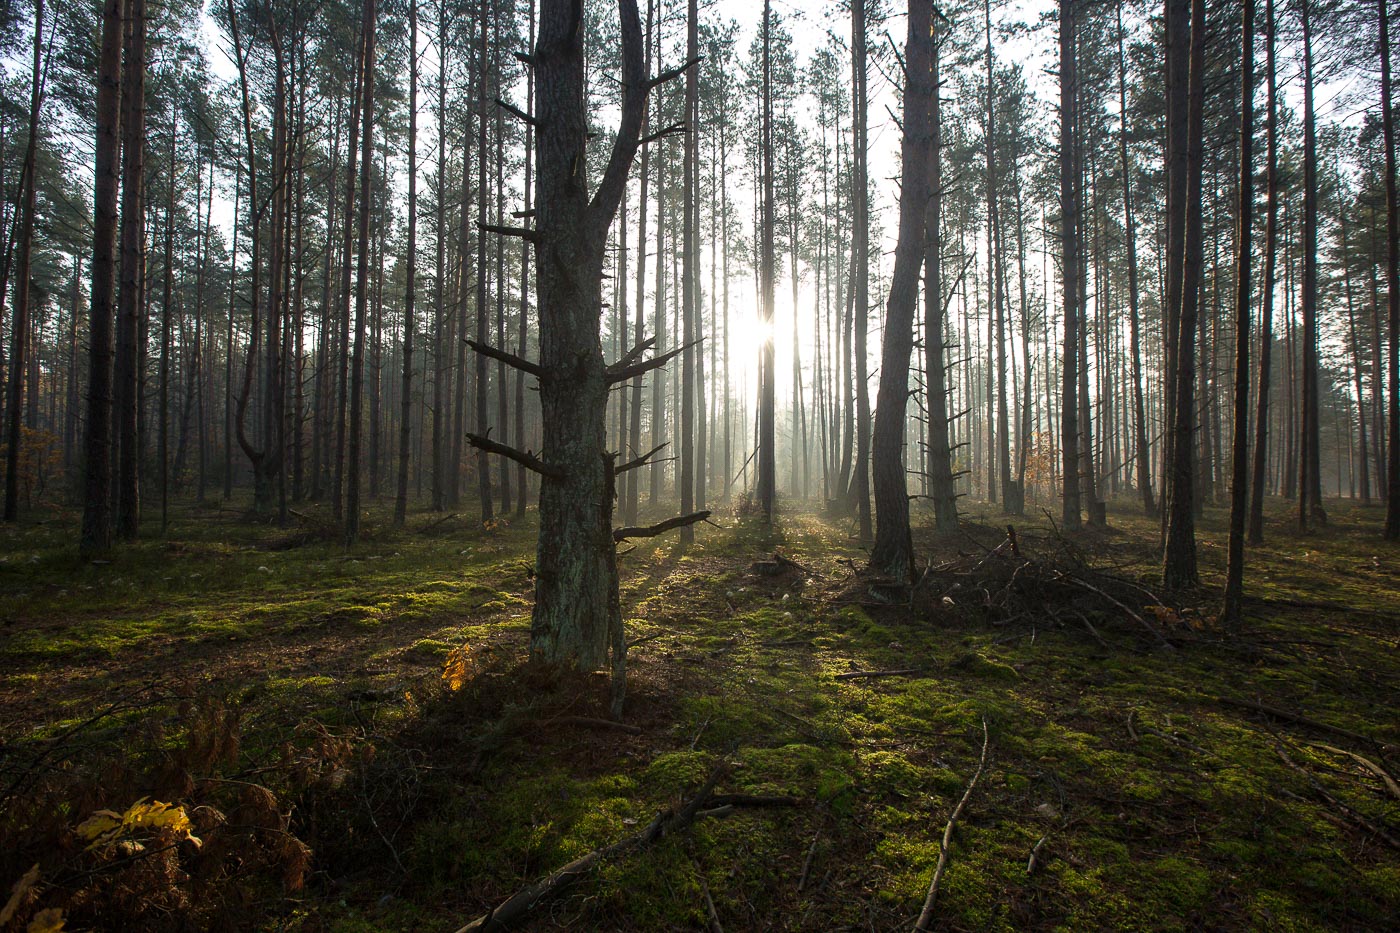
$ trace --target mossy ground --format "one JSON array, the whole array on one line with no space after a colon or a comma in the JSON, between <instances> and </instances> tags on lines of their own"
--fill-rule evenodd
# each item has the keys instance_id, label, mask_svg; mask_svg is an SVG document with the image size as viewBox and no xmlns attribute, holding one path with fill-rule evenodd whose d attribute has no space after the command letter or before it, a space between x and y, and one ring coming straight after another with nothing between
<instances>
[{"instance_id":1,"label":"mossy ground","mask_svg":"<svg viewBox=\"0 0 1400 933\"><path fill-rule=\"evenodd\" d=\"M1299 538L1277 502L1267 546L1249 550L1248 615L1240 632L1209 627L1223 562L1222 515L1208 511L1199 548L1206 587L1185 599L1191 636L1175 653L1151 648L1126 620L1098 640L1032 617L999 627L955 612L928 619L852 597L853 570L863 556L848 524L789 513L772 529L726 514L688 549L662 538L622 558L631 654L627 719L640 735L553 722L567 715L602 715L608 690L602 676L551 678L524 668L534 542L532 519L491 529L416 514L397 532L376 512L364 542L351 551L315 536L248 524L232 512L182 510L164 539L154 535L96 565L75 557L73 515L0 531L0 738L12 749L57 733L147 685L178 682L225 698L243 714L242 765L256 770L273 747L318 729L378 747L334 793L301 799L296 824L317 855L307 891L267 908L266 930L450 929L564 862L634 831L699 784L721 757L733 763L722 789L800 795L808 805L704 820L645 854L613 863L542 912L537 929L687 929L707 926L702 880L726 929L908 929L922 904L946 819L976 766L985 719L992 760L961 822L936 911L944 929L1388 929L1400 913L1400 854L1361 823L1400 836L1400 801L1350 751L1395 773L1400 762L1400 551L1379 541L1380 510L1335 503L1328 530ZM1072 539L1091 561L1152 580L1157 527L1124 506L1110 516L1113 529ZM942 559L997 543L1002 517L971 514L965 534L941 543L919 530L920 557ZM1282 707L1354 734L1338 734L1229 705L1231 699ZM1017 526L1030 554L1066 547L1042 518ZM773 577L751 574L749 565L779 549L806 571ZM842 680L839 672L913 667L921 676ZM441 683L450 656L462 684L454 691Z\"/></svg>"}]
</instances>

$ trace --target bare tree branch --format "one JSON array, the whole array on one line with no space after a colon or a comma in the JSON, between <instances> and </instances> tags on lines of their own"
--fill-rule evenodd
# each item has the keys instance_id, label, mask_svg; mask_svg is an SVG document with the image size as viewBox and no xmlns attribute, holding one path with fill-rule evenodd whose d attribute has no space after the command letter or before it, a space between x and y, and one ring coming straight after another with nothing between
<instances>
[{"instance_id":1,"label":"bare tree branch","mask_svg":"<svg viewBox=\"0 0 1400 933\"><path fill-rule=\"evenodd\" d=\"M543 367L538 364L511 353L497 349L470 339L463 340L474 352L506 364L542 380L544 372Z\"/></svg>"},{"instance_id":2,"label":"bare tree branch","mask_svg":"<svg viewBox=\"0 0 1400 933\"><path fill-rule=\"evenodd\" d=\"M703 56L696 56L678 67L662 72L649 80L647 86L649 91L685 74L685 72L699 64L703 60Z\"/></svg>"},{"instance_id":3,"label":"bare tree branch","mask_svg":"<svg viewBox=\"0 0 1400 933\"><path fill-rule=\"evenodd\" d=\"M623 527L613 530L613 538L616 543L627 539L656 537L667 531L705 521L712 514L708 509L686 515L674 517L650 526Z\"/></svg>"},{"instance_id":4,"label":"bare tree branch","mask_svg":"<svg viewBox=\"0 0 1400 933\"><path fill-rule=\"evenodd\" d=\"M503 456L541 475L561 480L566 474L562 468L548 464L541 460L530 451L525 451L494 441L483 435L467 433L466 438L472 446L485 452Z\"/></svg>"},{"instance_id":5,"label":"bare tree branch","mask_svg":"<svg viewBox=\"0 0 1400 933\"><path fill-rule=\"evenodd\" d=\"M638 468L650 462L652 458L663 449L668 446L668 443L662 443L645 454L614 467L614 476L619 475L629 470Z\"/></svg>"},{"instance_id":6,"label":"bare tree branch","mask_svg":"<svg viewBox=\"0 0 1400 933\"><path fill-rule=\"evenodd\" d=\"M529 228L479 223L478 227L482 232L495 233L499 235L516 237L531 242L539 242L539 232Z\"/></svg>"},{"instance_id":7,"label":"bare tree branch","mask_svg":"<svg viewBox=\"0 0 1400 933\"><path fill-rule=\"evenodd\" d=\"M495 103L504 110L531 126L537 126L538 122L535 118L523 110L498 97L499 98L495 98Z\"/></svg>"},{"instance_id":8,"label":"bare tree branch","mask_svg":"<svg viewBox=\"0 0 1400 933\"><path fill-rule=\"evenodd\" d=\"M704 338L700 338L651 359L625 366L614 366L608 368L607 377L609 384L616 384L628 381L656 369L660 368L689 348L698 345Z\"/></svg>"}]
</instances>

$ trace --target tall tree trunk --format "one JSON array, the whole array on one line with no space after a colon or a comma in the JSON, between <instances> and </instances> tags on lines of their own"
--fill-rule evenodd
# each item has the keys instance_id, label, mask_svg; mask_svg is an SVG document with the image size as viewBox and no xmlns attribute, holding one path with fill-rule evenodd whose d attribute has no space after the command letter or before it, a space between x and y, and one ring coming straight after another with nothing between
<instances>
[{"instance_id":1,"label":"tall tree trunk","mask_svg":"<svg viewBox=\"0 0 1400 933\"><path fill-rule=\"evenodd\" d=\"M606 241L638 143L648 88L642 62L642 38L635 0L619 0L623 55L622 122L597 191L590 197L584 175L575 169L584 157L588 134L583 94L582 5L575 0L541 0L539 38L531 59L536 79L537 157L536 175L538 202L535 230L529 234L537 246L541 357L539 370L544 436L535 604L531 635L531 657L535 661L590 670L603 664L611 644L615 665L622 663L621 623L611 518L615 481L605 435L609 382L600 345L601 288Z\"/></svg>"},{"instance_id":2,"label":"tall tree trunk","mask_svg":"<svg viewBox=\"0 0 1400 933\"><path fill-rule=\"evenodd\" d=\"M1172 444L1168 525L1164 551L1163 580L1168 590L1194 586L1198 581L1194 528L1193 462L1196 412L1195 397L1195 350L1203 243L1201 208L1202 190L1205 7L1204 0L1191 0L1191 17L1188 24L1168 25L1169 34L1176 28L1178 37L1189 27L1190 42L1189 73L1187 92L1187 133L1184 162L1175 163L1186 171L1185 197L1179 208L1183 213L1183 279L1179 295L1181 302L1176 343L1173 439Z\"/></svg>"},{"instance_id":3,"label":"tall tree trunk","mask_svg":"<svg viewBox=\"0 0 1400 933\"><path fill-rule=\"evenodd\" d=\"M683 251L682 290L683 320L679 344L685 348L682 354L679 495L681 512L686 515L693 511L697 476L695 468L696 437L695 432L696 404L695 381L696 359L699 351L694 342L699 330L698 286L699 278L697 245L698 195L698 68L691 67L685 76L685 112L686 130L683 137ZM686 35L686 59L693 62L698 56L698 0L688 0ZM688 525L680 530L680 540L683 545L694 541L694 527Z\"/></svg>"},{"instance_id":4,"label":"tall tree trunk","mask_svg":"<svg viewBox=\"0 0 1400 933\"><path fill-rule=\"evenodd\" d=\"M950 534L958 528L957 497L952 465L945 338L945 309L942 280L942 230L943 186L941 129L941 80L940 69L941 47L947 31L940 32L936 18L931 21L929 121L929 166L927 211L924 220L924 363L925 398L928 420L926 471L934 509L935 529L940 535Z\"/></svg>"},{"instance_id":5,"label":"tall tree trunk","mask_svg":"<svg viewBox=\"0 0 1400 933\"><path fill-rule=\"evenodd\" d=\"M1326 525L1326 515L1322 505L1320 466L1319 341L1318 303L1316 130L1313 102L1314 87L1312 57L1311 0L1301 0L1299 5L1303 38L1304 157L1302 325L1303 329L1302 408L1298 513L1299 529L1306 532L1314 525Z\"/></svg>"},{"instance_id":6,"label":"tall tree trunk","mask_svg":"<svg viewBox=\"0 0 1400 933\"><path fill-rule=\"evenodd\" d=\"M477 67L478 94L477 131L477 225L480 232L487 226L487 191L488 138L486 105L491 93L490 81L488 16L487 5L483 1L480 5L478 27L480 34ZM476 296L475 318L477 343L484 346L488 341L489 330L487 273L488 265L486 236L479 232L477 241ZM475 368L475 430L483 435L489 430L488 397L489 382L488 357L477 352ZM478 455L477 478L480 518L483 523L490 522L494 516L490 476L490 461L485 450Z\"/></svg>"},{"instance_id":7,"label":"tall tree trunk","mask_svg":"<svg viewBox=\"0 0 1400 933\"><path fill-rule=\"evenodd\" d=\"M3 520L17 521L19 508L20 457L23 437L21 417L23 388L21 376L25 369L25 346L30 334L31 275L33 238L37 197L36 158L43 87L42 48L44 0L35 0L33 50L28 135L21 181L21 211L18 247L18 276L11 334L11 350L6 407L7 444Z\"/></svg>"},{"instance_id":8,"label":"tall tree trunk","mask_svg":"<svg viewBox=\"0 0 1400 933\"><path fill-rule=\"evenodd\" d=\"M174 251L174 218L176 179L177 124L173 106L171 116L164 240L164 280L163 285L158 440L161 535L168 531L170 474L169 451L170 416L169 407L173 321L174 313L172 305L174 273L173 269Z\"/></svg>"},{"instance_id":9,"label":"tall tree trunk","mask_svg":"<svg viewBox=\"0 0 1400 933\"><path fill-rule=\"evenodd\" d=\"M521 241L521 290L518 329L518 353L523 359L528 353L529 280L531 245L528 241ZM525 412L525 371L517 370L515 380L515 445L521 449L527 448ZM533 180L534 124L527 121L525 131L524 208L528 217L533 210ZM519 494L516 503L516 516L523 516L527 508L528 473L524 464L518 464ZM529 0L529 14L527 48L533 48L535 37L535 0ZM534 71L527 68L527 106L533 107ZM637 333L640 340L640 316ZM634 471L628 478L634 480Z\"/></svg>"},{"instance_id":10,"label":"tall tree trunk","mask_svg":"<svg viewBox=\"0 0 1400 933\"><path fill-rule=\"evenodd\" d=\"M1236 625L1242 614L1245 531L1248 494L1249 449L1249 335L1254 185L1253 161L1254 111L1254 0L1242 0L1239 199L1236 238L1236 277L1235 312L1236 336L1231 504L1222 623Z\"/></svg>"},{"instance_id":11,"label":"tall tree trunk","mask_svg":"<svg viewBox=\"0 0 1400 933\"><path fill-rule=\"evenodd\" d=\"M1078 89L1075 8L1075 0L1060 0L1059 70L1060 74L1060 199L1062 312L1064 332L1061 393L1062 525L1066 531L1078 531L1082 522L1079 482L1078 367L1083 364L1078 358L1079 339L1080 192L1075 156Z\"/></svg>"},{"instance_id":12,"label":"tall tree trunk","mask_svg":"<svg viewBox=\"0 0 1400 933\"><path fill-rule=\"evenodd\" d=\"M865 0L852 2L853 28L852 60L853 72L853 210L854 324L856 452L852 493L858 514L860 539L867 542L872 536L869 468L871 421L868 386L867 330L869 310L869 218L867 114L867 45Z\"/></svg>"},{"instance_id":13,"label":"tall tree trunk","mask_svg":"<svg viewBox=\"0 0 1400 933\"><path fill-rule=\"evenodd\" d=\"M882 343L882 358L874 428L873 465L876 535L871 555L871 569L900 581L913 581L914 566L904 452L910 363L929 200L929 171L933 145L931 140L930 101L933 95L931 5L921 0L909 0L907 20L903 130L898 235Z\"/></svg>"},{"instance_id":14,"label":"tall tree trunk","mask_svg":"<svg viewBox=\"0 0 1400 933\"><path fill-rule=\"evenodd\" d=\"M651 144L644 139L641 149L639 185L639 203L637 239L634 326L636 343L644 341L647 222ZM629 451L638 452L641 448L642 378L638 375L627 390L631 392L629 439ZM636 524L640 491L640 469L624 473L623 520L627 525ZM652 63L653 32L656 0L648 0L645 36L644 73L650 74ZM650 102L644 112L641 133L645 136L649 130L651 109Z\"/></svg>"},{"instance_id":15,"label":"tall tree trunk","mask_svg":"<svg viewBox=\"0 0 1400 933\"><path fill-rule=\"evenodd\" d=\"M409 51L410 69L408 155L408 231L406 249L406 277L403 322L401 409L399 431L399 458L394 523L400 527L405 523L407 509L411 440L414 332L416 327L415 312L417 277L417 151L418 38L417 0L409 0L410 34Z\"/></svg>"},{"instance_id":16,"label":"tall tree trunk","mask_svg":"<svg viewBox=\"0 0 1400 933\"><path fill-rule=\"evenodd\" d=\"M117 450L117 501L116 534L122 540L134 540L140 525L140 352L141 318L144 307L144 273L145 239L144 225L145 77L146 29L145 0L129 0L122 88L122 152L121 265L114 386L115 422Z\"/></svg>"},{"instance_id":17,"label":"tall tree trunk","mask_svg":"<svg viewBox=\"0 0 1400 933\"><path fill-rule=\"evenodd\" d=\"M1250 507L1247 535L1248 544L1263 544L1263 504L1267 475L1269 432L1269 406L1272 376L1273 314L1277 249L1278 191L1277 141L1278 137L1275 46L1274 0L1265 0L1267 121L1266 188L1266 212L1264 258L1264 274L1260 330L1260 354L1256 393L1256 407Z\"/></svg>"},{"instance_id":18,"label":"tall tree trunk","mask_svg":"<svg viewBox=\"0 0 1400 933\"><path fill-rule=\"evenodd\" d=\"M761 165L761 227L759 238L760 317L764 341L760 349L758 440L758 497L765 520L772 521L776 488L775 410L775 361L773 328L775 263L774 182L773 162L771 37L772 25L771 0L764 0L762 36L762 65L761 140L759 150ZM853 5L858 21L863 22L863 0L858 0Z\"/></svg>"},{"instance_id":19,"label":"tall tree trunk","mask_svg":"<svg viewBox=\"0 0 1400 933\"><path fill-rule=\"evenodd\" d=\"M370 272L371 167L374 154L373 140L375 93L377 11L376 0L365 0L363 11L364 44L361 59L362 76L360 84L362 93L360 199L357 269L355 287L354 329L351 365L345 500L344 540L347 546L354 545L359 535L360 466L363 425L363 391L366 332L366 312Z\"/></svg>"},{"instance_id":20,"label":"tall tree trunk","mask_svg":"<svg viewBox=\"0 0 1400 933\"><path fill-rule=\"evenodd\" d=\"M1122 0L1118 0L1117 17L1119 100L1120 105L1119 150L1123 186L1124 230L1128 269L1130 354L1132 371L1133 423L1137 490L1142 500L1145 515L1156 517L1157 507L1153 491L1144 398L1139 316L1139 280L1136 244L1136 229L1132 199L1132 179L1127 142L1127 119L1126 65L1124 52L1125 32L1122 21Z\"/></svg>"},{"instance_id":21,"label":"tall tree trunk","mask_svg":"<svg viewBox=\"0 0 1400 933\"><path fill-rule=\"evenodd\" d=\"M1385 175L1387 231L1386 278L1388 295L1389 329L1388 385L1390 396L1388 402L1389 440L1387 472L1387 517L1384 533L1386 540L1400 540L1400 199L1397 195L1394 120L1391 96L1391 68L1387 0L1380 0L1380 39L1382 66L1382 103L1385 150Z\"/></svg>"},{"instance_id":22,"label":"tall tree trunk","mask_svg":"<svg viewBox=\"0 0 1400 933\"><path fill-rule=\"evenodd\" d=\"M437 98L438 114L437 138L438 148L435 217L435 285L433 354L432 455L431 505L434 511L443 511L447 504L447 455L449 444L445 434L449 420L450 395L449 374L452 349L447 339L448 325L447 315L446 252L447 233L446 194L447 153L446 144L447 18L447 0L439 0L436 42L438 62Z\"/></svg>"}]
</instances>

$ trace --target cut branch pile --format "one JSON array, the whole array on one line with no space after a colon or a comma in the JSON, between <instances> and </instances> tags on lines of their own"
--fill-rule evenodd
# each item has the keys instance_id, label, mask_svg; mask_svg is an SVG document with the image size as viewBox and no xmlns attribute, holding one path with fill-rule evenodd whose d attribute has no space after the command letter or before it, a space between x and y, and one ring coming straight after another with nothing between
<instances>
[{"instance_id":1,"label":"cut branch pile","mask_svg":"<svg viewBox=\"0 0 1400 933\"><path fill-rule=\"evenodd\" d=\"M961 612L1001 626L1020 621L1082 627L1102 643L1098 627L1127 621L1162 648L1174 647L1157 620L1179 618L1157 595L1129 578L1091 567L1067 548L1052 555L1030 556L1014 531L1009 525L1007 538L981 555L964 555L954 560L928 567L912 589L906 588L909 606L922 616ZM871 595L878 603L892 604L888 583L866 580Z\"/></svg>"}]
</instances>

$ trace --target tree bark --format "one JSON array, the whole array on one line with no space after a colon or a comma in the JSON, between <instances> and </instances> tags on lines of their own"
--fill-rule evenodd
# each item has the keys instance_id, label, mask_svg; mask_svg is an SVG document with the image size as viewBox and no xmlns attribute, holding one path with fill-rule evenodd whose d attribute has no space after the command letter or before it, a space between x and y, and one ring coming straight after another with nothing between
<instances>
[{"instance_id":1,"label":"tree bark","mask_svg":"<svg viewBox=\"0 0 1400 933\"><path fill-rule=\"evenodd\" d=\"M1062 257L1061 280L1064 336L1061 391L1062 525L1066 531L1078 531L1082 524L1079 484L1078 369L1079 327L1079 251L1080 192L1075 158L1078 81L1076 66L1076 0L1060 0L1059 70L1060 74L1060 224Z\"/></svg>"},{"instance_id":2,"label":"tree bark","mask_svg":"<svg viewBox=\"0 0 1400 933\"><path fill-rule=\"evenodd\" d=\"M1276 272L1278 215L1277 112L1274 0L1265 0L1267 121L1266 211L1264 255L1264 274L1260 330L1260 355L1257 382L1250 511L1247 532L1247 543L1255 545L1263 543L1263 501L1267 476L1269 433L1269 407L1272 377L1273 311Z\"/></svg>"},{"instance_id":3,"label":"tree bark","mask_svg":"<svg viewBox=\"0 0 1400 933\"><path fill-rule=\"evenodd\" d=\"M1387 472L1387 516L1384 535L1387 540L1400 540L1400 198L1397 193L1394 121L1391 88L1391 68L1387 0L1380 0L1380 36L1381 40L1383 133L1385 145L1385 175L1387 230L1386 278L1388 294L1389 328L1390 335L1388 365L1389 398L1388 402L1389 440Z\"/></svg>"},{"instance_id":4,"label":"tree bark","mask_svg":"<svg viewBox=\"0 0 1400 933\"><path fill-rule=\"evenodd\" d=\"M1254 48L1254 0L1242 0L1239 199L1236 238L1236 288L1235 299L1236 337L1231 505L1227 550L1227 563L1222 622L1231 625L1239 624L1242 612L1246 512L1248 502L1249 440L1249 331L1253 218Z\"/></svg>"},{"instance_id":5,"label":"tree bark","mask_svg":"<svg viewBox=\"0 0 1400 933\"><path fill-rule=\"evenodd\" d=\"M588 133L585 109L581 0L541 0L539 38L531 58L536 80L537 157L536 182L538 201L534 239L537 249L541 358L540 392L544 434L544 461L556 469L541 477L539 545L537 555L536 597L531 634L531 656L534 661L589 670L602 666L612 645L615 664L621 662L621 624L611 521L614 487L612 460L605 447L608 386L600 342L601 293L605 243L639 139L648 88L642 61L642 37L635 0L619 0L623 56L621 124L598 189L590 199L584 175L574 169L584 158Z\"/></svg>"},{"instance_id":6,"label":"tree bark","mask_svg":"<svg viewBox=\"0 0 1400 933\"><path fill-rule=\"evenodd\" d=\"M907 18L903 128L898 236L883 335L881 368L873 440L873 472L876 521L876 534L870 562L873 570L900 581L913 581L914 553L911 536L904 450L913 332L929 200L929 173L932 151L930 105L933 96L931 6L923 0L910 0Z\"/></svg>"},{"instance_id":7,"label":"tree bark","mask_svg":"<svg viewBox=\"0 0 1400 933\"><path fill-rule=\"evenodd\" d=\"M403 322L401 409L399 431L399 457L394 524L402 528L406 519L410 464L414 341L417 264L417 119L418 67L417 44L418 39L417 0L409 0L410 33L409 52L410 69L408 153L408 223L406 254L406 277Z\"/></svg>"},{"instance_id":8,"label":"tree bark","mask_svg":"<svg viewBox=\"0 0 1400 933\"><path fill-rule=\"evenodd\" d=\"M42 48L44 0L35 0L33 48L28 134L21 180L21 210L16 291L11 334L11 351L6 402L7 445L3 519L8 522L17 521L19 512L19 486L23 440L22 421L23 373L26 369L25 352L30 335L31 274L33 239L37 197L36 158L43 85Z\"/></svg>"},{"instance_id":9,"label":"tree bark","mask_svg":"<svg viewBox=\"0 0 1400 933\"><path fill-rule=\"evenodd\" d=\"M115 423L117 450L117 498L116 535L123 540L135 540L140 524L140 341L144 296L145 229L144 225L145 79L146 25L145 0L130 0L125 42L122 90L122 153L121 258L114 387Z\"/></svg>"},{"instance_id":10,"label":"tree bark","mask_svg":"<svg viewBox=\"0 0 1400 933\"><path fill-rule=\"evenodd\" d=\"M1168 526L1164 551L1163 580L1167 589L1180 589L1198 583L1194 529L1193 463L1196 413L1195 396L1195 357L1200 275L1203 253L1202 190L1205 0L1191 0L1189 77L1187 91L1187 133L1184 162L1176 163L1186 171L1185 198L1180 208L1183 213L1183 278L1179 296L1182 304L1177 323L1173 437L1171 461Z\"/></svg>"},{"instance_id":11,"label":"tree bark","mask_svg":"<svg viewBox=\"0 0 1400 933\"><path fill-rule=\"evenodd\" d=\"M360 202L357 269L355 287L354 329L351 365L346 477L344 539L347 546L354 545L359 535L360 466L363 425L363 393L366 320L369 280L371 206L370 201L375 95L377 12L376 0L365 0L363 10L364 45L361 64L362 72Z\"/></svg>"}]
</instances>

